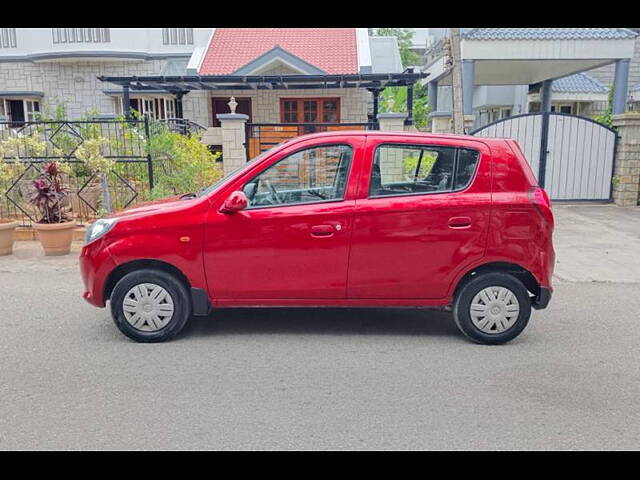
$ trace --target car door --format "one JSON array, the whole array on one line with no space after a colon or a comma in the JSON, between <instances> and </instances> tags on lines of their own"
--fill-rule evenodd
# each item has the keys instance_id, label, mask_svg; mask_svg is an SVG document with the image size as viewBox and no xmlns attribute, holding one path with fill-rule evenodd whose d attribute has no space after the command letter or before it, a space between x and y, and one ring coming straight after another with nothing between
<instances>
[{"instance_id":1,"label":"car door","mask_svg":"<svg viewBox=\"0 0 640 480\"><path fill-rule=\"evenodd\" d=\"M350 175L355 175L354 165L365 139L344 137L327 143L306 144L282 150L257 173L251 173L236 183L234 190L244 190L249 200L247 209L231 214L220 213L218 205L212 205L205 226L204 265L211 296L214 300L230 304L277 304L279 299L345 299L346 293L347 265L356 187L349 182Z\"/></svg>"},{"instance_id":2,"label":"car door","mask_svg":"<svg viewBox=\"0 0 640 480\"><path fill-rule=\"evenodd\" d=\"M481 257L485 250L491 202L489 161L491 152L482 142L412 136L399 136L393 139L368 139L364 159L364 166L354 216L354 226L349 264L348 299L435 299L444 297L453 277L460 269Z\"/></svg>"}]
</instances>

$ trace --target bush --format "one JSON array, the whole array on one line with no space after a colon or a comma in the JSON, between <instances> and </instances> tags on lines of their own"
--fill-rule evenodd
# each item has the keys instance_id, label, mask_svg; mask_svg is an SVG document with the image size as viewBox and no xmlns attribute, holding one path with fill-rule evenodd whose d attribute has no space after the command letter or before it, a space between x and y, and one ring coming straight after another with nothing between
<instances>
[{"instance_id":1,"label":"bush","mask_svg":"<svg viewBox=\"0 0 640 480\"><path fill-rule=\"evenodd\" d=\"M184 135L154 126L148 146L148 152L153 160L154 170L154 189L144 193L143 199L154 199L172 195L193 192L212 184L222 177L223 173L221 166L217 162L220 153L213 154L205 144L201 143L199 135L192 134Z\"/></svg>"}]
</instances>

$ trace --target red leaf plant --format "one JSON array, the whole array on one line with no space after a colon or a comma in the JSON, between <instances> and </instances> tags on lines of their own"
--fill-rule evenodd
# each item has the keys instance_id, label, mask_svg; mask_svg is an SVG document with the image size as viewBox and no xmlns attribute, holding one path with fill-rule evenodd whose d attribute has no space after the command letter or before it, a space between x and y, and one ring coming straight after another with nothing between
<instances>
[{"instance_id":1,"label":"red leaf plant","mask_svg":"<svg viewBox=\"0 0 640 480\"><path fill-rule=\"evenodd\" d=\"M44 166L38 178L32 182L32 190L29 195L29 201L40 210L42 216L38 223L62 223L71 220L70 216L63 209L63 202L70 193L68 189L62 186L61 172L57 162L53 161Z\"/></svg>"}]
</instances>

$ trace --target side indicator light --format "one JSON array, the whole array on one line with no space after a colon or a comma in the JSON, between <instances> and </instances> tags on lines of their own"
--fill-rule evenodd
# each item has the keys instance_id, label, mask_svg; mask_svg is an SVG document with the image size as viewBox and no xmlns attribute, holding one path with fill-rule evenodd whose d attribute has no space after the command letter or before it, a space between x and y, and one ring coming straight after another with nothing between
<instances>
[{"instance_id":1,"label":"side indicator light","mask_svg":"<svg viewBox=\"0 0 640 480\"><path fill-rule=\"evenodd\" d=\"M180 237L180 242L185 243L187 243L191 241L190 237L186 236Z\"/></svg>"}]
</instances>

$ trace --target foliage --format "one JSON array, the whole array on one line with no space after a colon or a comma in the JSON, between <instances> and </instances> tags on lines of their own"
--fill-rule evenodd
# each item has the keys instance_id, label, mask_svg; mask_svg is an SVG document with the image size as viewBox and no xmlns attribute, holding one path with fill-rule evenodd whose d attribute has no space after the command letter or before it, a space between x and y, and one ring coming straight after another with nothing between
<instances>
[{"instance_id":1,"label":"foliage","mask_svg":"<svg viewBox=\"0 0 640 480\"><path fill-rule=\"evenodd\" d=\"M3 158L13 158L17 160L28 158L40 158L44 156L48 149L48 145L46 141L41 138L39 132L35 131L28 135L16 136L12 136L0 142L0 156ZM54 146L52 150L57 150Z\"/></svg>"},{"instance_id":2,"label":"foliage","mask_svg":"<svg viewBox=\"0 0 640 480\"><path fill-rule=\"evenodd\" d=\"M612 85L608 92L608 103L607 108L602 115L596 115L592 118L596 121L612 129L612 118L613 98L614 90Z\"/></svg>"},{"instance_id":3,"label":"foliage","mask_svg":"<svg viewBox=\"0 0 640 480\"><path fill-rule=\"evenodd\" d=\"M419 129L426 128L428 123L428 115L431 108L428 102L427 87L416 83L414 86L413 113L415 126ZM393 108L394 112L407 112L407 91L406 87L388 87L382 93L380 100L380 112L389 112L389 99L393 99Z\"/></svg>"},{"instance_id":4,"label":"foliage","mask_svg":"<svg viewBox=\"0 0 640 480\"><path fill-rule=\"evenodd\" d=\"M63 172L58 163L54 161L45 165L38 178L32 182L32 190L29 196L30 202L38 208L42 215L39 223L60 223L71 220L68 214L62 207L63 201L69 194L69 190L62 185L62 174Z\"/></svg>"},{"instance_id":5,"label":"foliage","mask_svg":"<svg viewBox=\"0 0 640 480\"><path fill-rule=\"evenodd\" d=\"M76 158L84 163L89 172L94 173L108 173L115 165L115 160L104 157L104 150L109 144L108 139L99 135L94 138L85 139L81 145L76 149L75 154Z\"/></svg>"},{"instance_id":6,"label":"foliage","mask_svg":"<svg viewBox=\"0 0 640 480\"><path fill-rule=\"evenodd\" d=\"M144 194L144 199L153 199L183 193L194 192L217 181L223 174L221 166L216 161L220 155L211 152L205 144L201 143L199 135L190 134L184 135L170 131L163 126L153 125L152 131L147 150L153 159L155 185L153 191Z\"/></svg>"},{"instance_id":7,"label":"foliage","mask_svg":"<svg viewBox=\"0 0 640 480\"><path fill-rule=\"evenodd\" d=\"M403 168L405 176L408 180L412 180L414 177L418 163L419 157L417 156L411 156L403 158ZM436 154L432 153L424 153L420 166L420 170L418 173L424 177L430 172L437 158Z\"/></svg>"}]
</instances>

